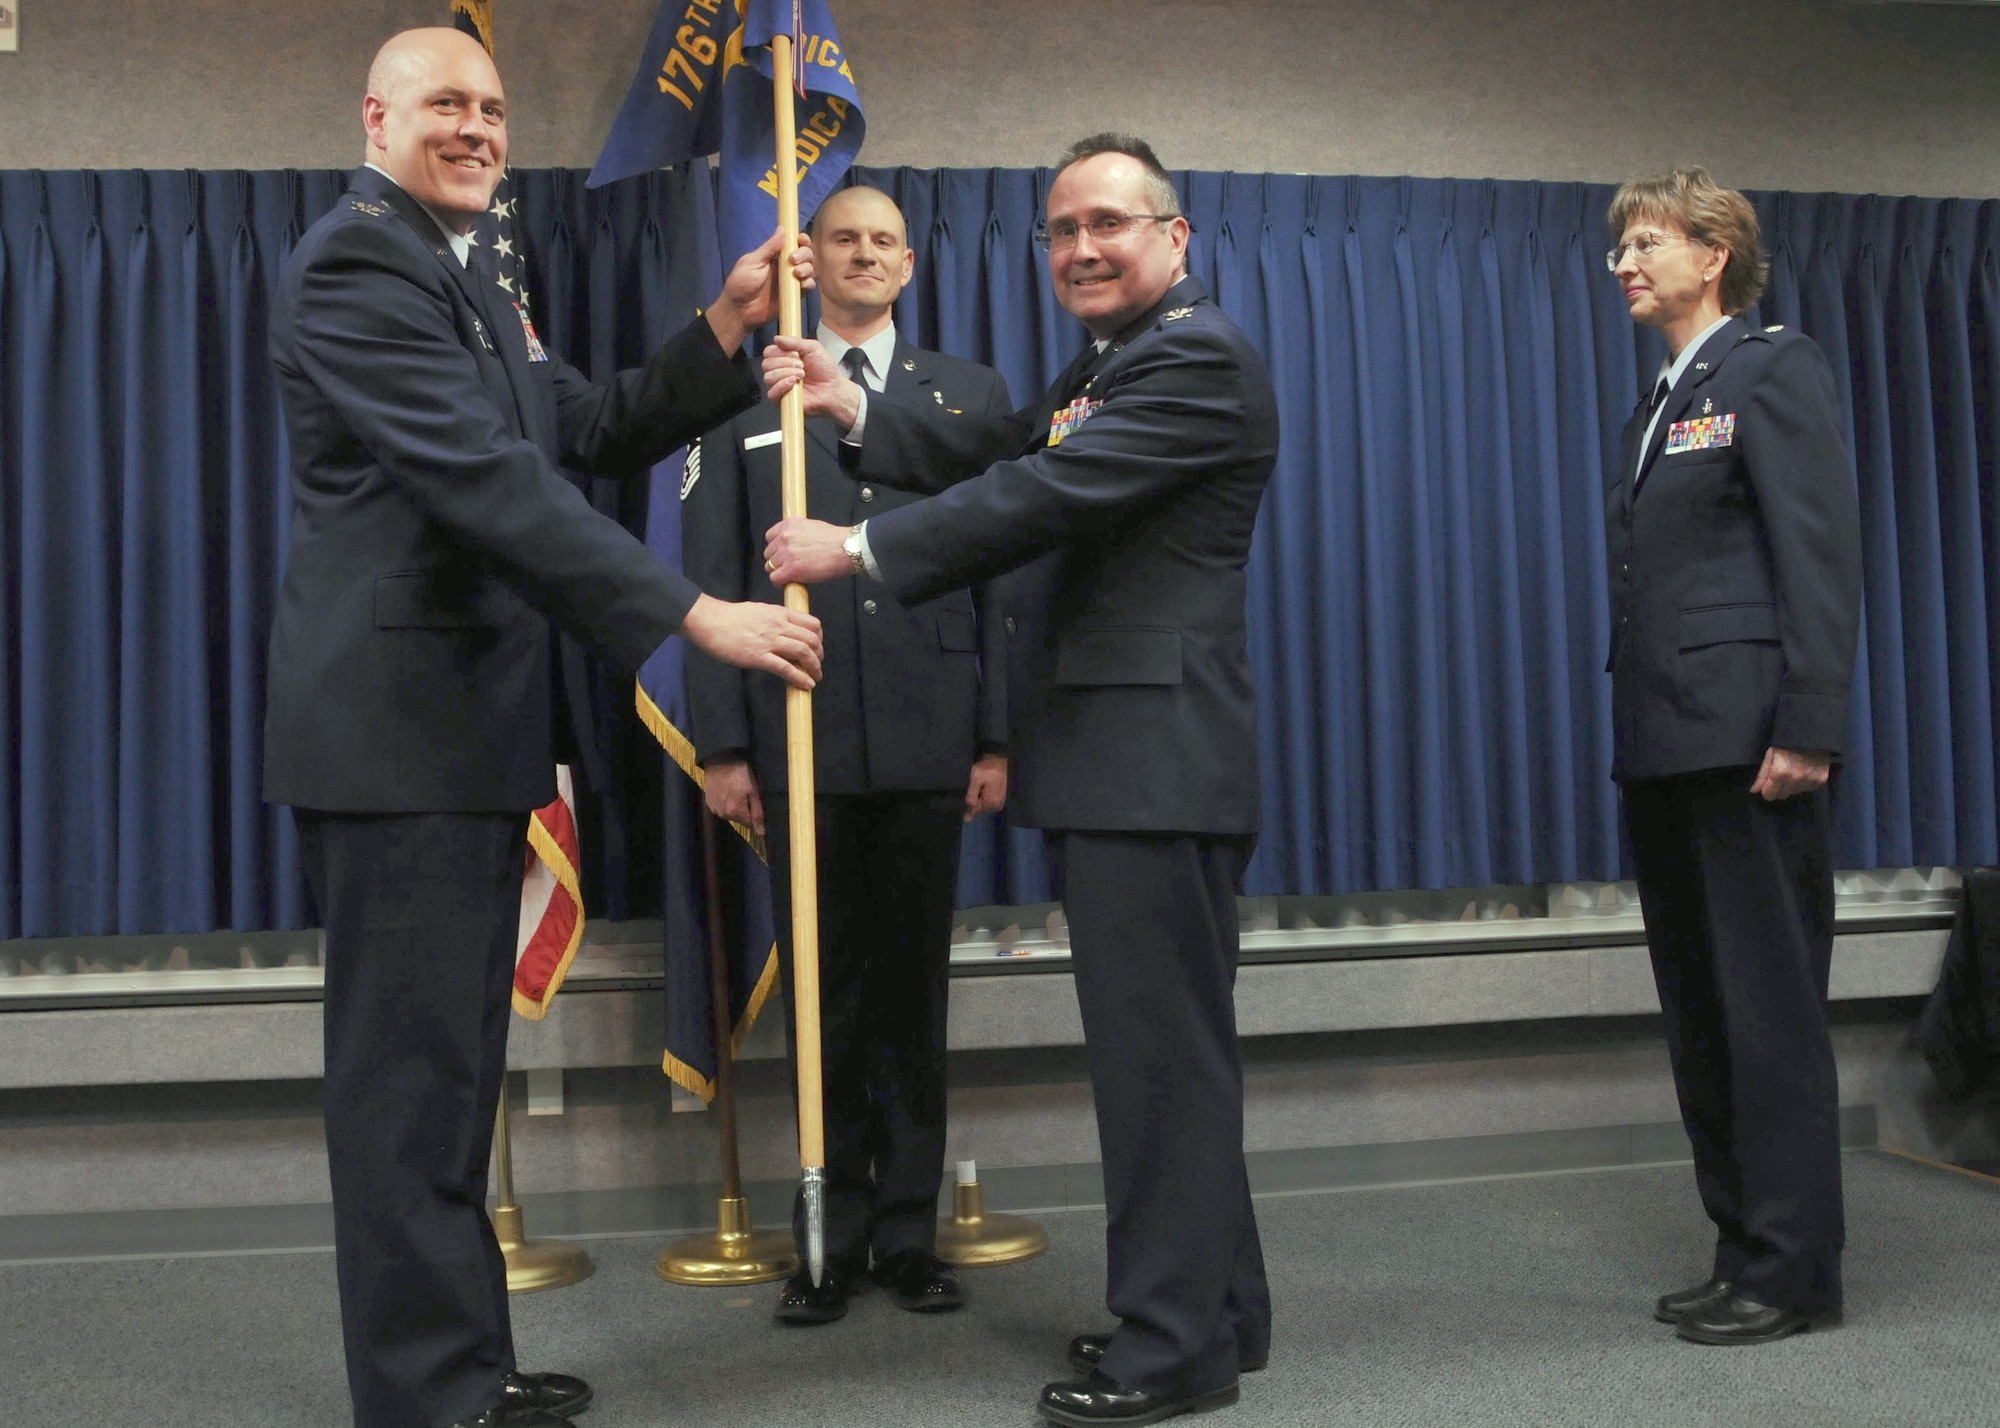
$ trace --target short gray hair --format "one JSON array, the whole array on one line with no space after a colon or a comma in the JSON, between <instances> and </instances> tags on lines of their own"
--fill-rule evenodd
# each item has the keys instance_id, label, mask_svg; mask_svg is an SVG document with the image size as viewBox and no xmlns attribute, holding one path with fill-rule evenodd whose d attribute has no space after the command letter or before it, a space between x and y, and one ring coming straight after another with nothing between
<instances>
[{"instance_id":1,"label":"short gray hair","mask_svg":"<svg viewBox=\"0 0 2000 1428\"><path fill-rule=\"evenodd\" d=\"M1145 171L1149 200L1157 217L1181 217L1182 211L1178 192L1171 177L1150 145L1143 139L1127 134L1105 132L1076 141L1066 149L1056 167L1052 180L1072 165L1101 154L1114 153L1135 159Z\"/></svg>"}]
</instances>

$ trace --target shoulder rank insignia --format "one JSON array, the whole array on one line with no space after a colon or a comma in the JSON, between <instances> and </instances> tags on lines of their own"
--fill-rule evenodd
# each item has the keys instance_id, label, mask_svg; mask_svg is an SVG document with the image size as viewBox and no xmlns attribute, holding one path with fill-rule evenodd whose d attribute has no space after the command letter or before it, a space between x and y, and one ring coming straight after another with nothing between
<instances>
[{"instance_id":1,"label":"shoulder rank insignia","mask_svg":"<svg viewBox=\"0 0 2000 1428\"><path fill-rule=\"evenodd\" d=\"M1176 321L1191 316L1195 310L1193 306L1183 306L1162 314L1160 321L1165 322Z\"/></svg>"},{"instance_id":2,"label":"shoulder rank insignia","mask_svg":"<svg viewBox=\"0 0 2000 1428\"><path fill-rule=\"evenodd\" d=\"M1732 446L1736 414L1707 415L1698 419L1677 422L1670 425L1662 454L1666 456L1690 451L1721 448Z\"/></svg>"},{"instance_id":3,"label":"shoulder rank insignia","mask_svg":"<svg viewBox=\"0 0 2000 1428\"><path fill-rule=\"evenodd\" d=\"M1784 330L1783 325L1772 325L1767 327L1763 330L1767 333L1776 333Z\"/></svg>"},{"instance_id":4,"label":"shoulder rank insignia","mask_svg":"<svg viewBox=\"0 0 2000 1428\"><path fill-rule=\"evenodd\" d=\"M386 207L358 199L354 199L349 201L351 209L374 217L383 217L388 211Z\"/></svg>"}]
</instances>

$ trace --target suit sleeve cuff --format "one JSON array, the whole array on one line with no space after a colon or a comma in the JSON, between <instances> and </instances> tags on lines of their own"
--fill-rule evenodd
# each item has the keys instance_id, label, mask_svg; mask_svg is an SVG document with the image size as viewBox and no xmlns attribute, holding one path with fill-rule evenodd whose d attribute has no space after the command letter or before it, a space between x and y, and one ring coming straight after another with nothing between
<instances>
[{"instance_id":1,"label":"suit sleeve cuff","mask_svg":"<svg viewBox=\"0 0 2000 1428\"><path fill-rule=\"evenodd\" d=\"M1780 695L1770 740L1772 746L1784 749L1822 751L1838 756L1841 752L1848 722L1850 699L1849 694L1818 690L1786 690Z\"/></svg>"},{"instance_id":2,"label":"suit sleeve cuff","mask_svg":"<svg viewBox=\"0 0 2000 1428\"><path fill-rule=\"evenodd\" d=\"M868 407L869 389L865 383L856 383L860 393L856 417L850 428L840 438L844 445L859 447L863 444Z\"/></svg>"},{"instance_id":3,"label":"suit sleeve cuff","mask_svg":"<svg viewBox=\"0 0 2000 1428\"><path fill-rule=\"evenodd\" d=\"M871 549L867 529L867 524L864 520L858 527L858 542L864 567L869 577L880 584L884 581L884 577Z\"/></svg>"}]
</instances>

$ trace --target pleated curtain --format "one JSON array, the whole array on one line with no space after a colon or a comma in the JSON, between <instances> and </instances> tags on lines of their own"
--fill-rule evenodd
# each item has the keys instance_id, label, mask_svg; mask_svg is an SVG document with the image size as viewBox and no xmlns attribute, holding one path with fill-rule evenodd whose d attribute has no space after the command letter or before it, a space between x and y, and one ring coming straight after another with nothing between
<instances>
[{"instance_id":1,"label":"pleated curtain","mask_svg":"<svg viewBox=\"0 0 2000 1428\"><path fill-rule=\"evenodd\" d=\"M1195 234L1192 268L1266 355L1279 395L1284 437L1248 572L1264 827L1246 891L1306 894L1617 877L1625 867L1610 760L1602 501L1620 430L1663 355L1656 336L1634 330L1602 258L1609 187L1572 184L1192 173L1179 176ZM311 921L288 816L258 801L263 646L288 532L284 436L265 350L265 316L284 255L345 185L337 172L0 172L0 718L0 937L291 928ZM2000 620L2000 283L1995 202L1757 193L1774 279L1753 320L1802 328L1825 349L1840 384L1864 513L1865 613L1850 739L1836 789L1838 862L1849 868L1996 862L1995 624ZM1032 236L1045 171L860 170L905 207L918 266L897 318L912 340L994 364L1025 405L1085 341L1057 303ZM598 375L644 355L646 297L687 185L668 173L589 193L579 172L516 173L540 326L570 360ZM1038 902L1050 895L1038 835L984 819L967 836L962 903ZM657 912L658 875L623 867L594 900L626 917ZM608 485L592 498L638 530L646 517ZM632 828L625 844L657 847L658 830Z\"/></svg>"}]
</instances>

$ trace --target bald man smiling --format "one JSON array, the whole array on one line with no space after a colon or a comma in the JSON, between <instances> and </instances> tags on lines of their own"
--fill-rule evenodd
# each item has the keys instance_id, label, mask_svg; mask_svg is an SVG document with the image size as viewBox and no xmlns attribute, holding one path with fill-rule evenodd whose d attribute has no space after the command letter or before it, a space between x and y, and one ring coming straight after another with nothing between
<instances>
[{"instance_id":1,"label":"bald man smiling","mask_svg":"<svg viewBox=\"0 0 2000 1428\"><path fill-rule=\"evenodd\" d=\"M550 672L556 628L629 670L677 633L718 659L810 688L820 669L818 621L771 605L711 600L588 502L557 468L630 476L756 400L760 386L739 350L747 331L775 315L779 237L740 261L705 314L638 367L597 385L543 350L521 312L469 264L468 232L487 207L507 160L507 100L486 51L455 29L425 29L394 36L376 57L362 109L367 165L287 261L272 310L269 333L290 443L294 503L289 554L270 643L264 797L295 808L306 870L326 932L324 1104L343 1329L355 1423L367 1428L548 1428L588 1405L592 1391L577 1378L516 1371L502 1258L484 1209L490 1144L503 1078L527 813L551 800L561 693ZM808 249L791 260L810 279Z\"/></svg>"}]
</instances>

